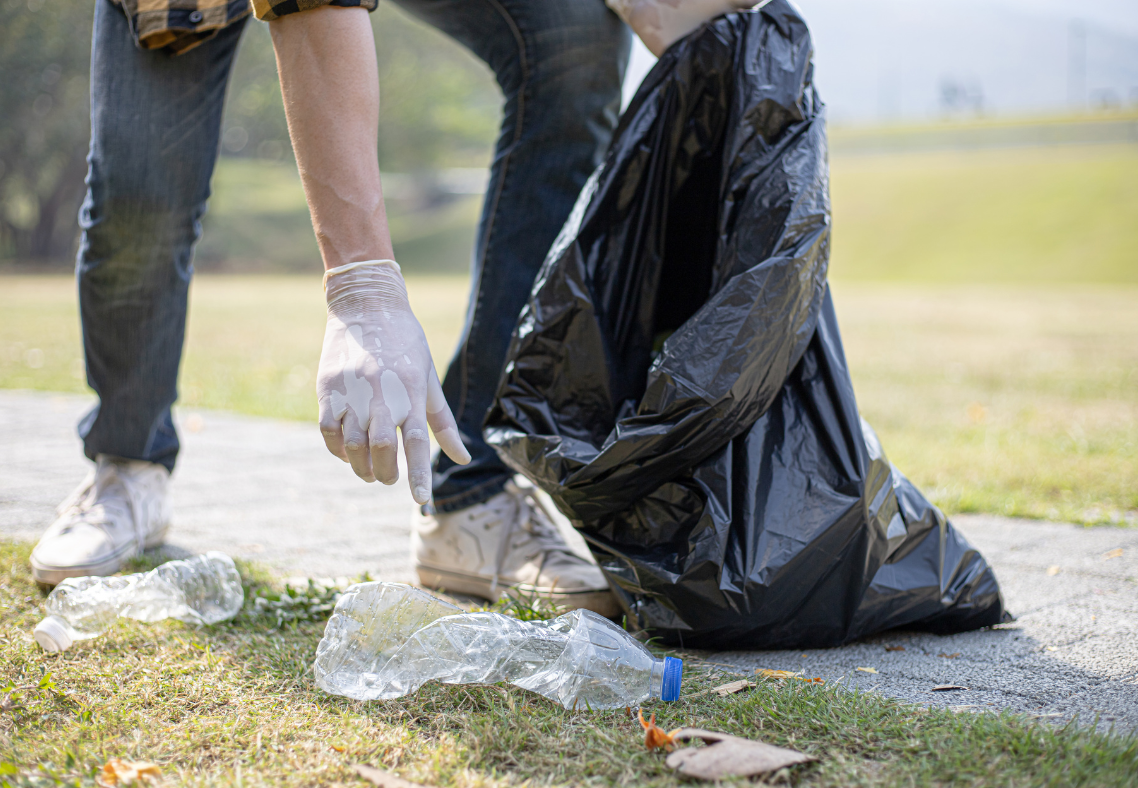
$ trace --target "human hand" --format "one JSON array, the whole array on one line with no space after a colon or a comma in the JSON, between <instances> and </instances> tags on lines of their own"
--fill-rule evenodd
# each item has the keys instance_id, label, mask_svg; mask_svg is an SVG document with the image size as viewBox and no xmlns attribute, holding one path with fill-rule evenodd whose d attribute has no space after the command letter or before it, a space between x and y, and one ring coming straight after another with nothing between
<instances>
[{"instance_id":1,"label":"human hand","mask_svg":"<svg viewBox=\"0 0 1138 788\"><path fill-rule=\"evenodd\" d=\"M401 428L412 496L420 505L429 502L431 485L429 426L443 451L458 464L466 464L472 459L461 441L453 415L445 399L422 328L412 312L399 268L393 261L370 261L350 264L329 270L325 277L328 319L317 379L320 429L330 452L350 464L357 475L369 483L378 480L389 485L398 481L396 427Z\"/></svg>"},{"instance_id":2,"label":"human hand","mask_svg":"<svg viewBox=\"0 0 1138 788\"><path fill-rule=\"evenodd\" d=\"M658 58L676 41L692 32L705 22L723 14L749 9L766 3L759 0L606 0L607 5L628 24L652 53Z\"/></svg>"}]
</instances>

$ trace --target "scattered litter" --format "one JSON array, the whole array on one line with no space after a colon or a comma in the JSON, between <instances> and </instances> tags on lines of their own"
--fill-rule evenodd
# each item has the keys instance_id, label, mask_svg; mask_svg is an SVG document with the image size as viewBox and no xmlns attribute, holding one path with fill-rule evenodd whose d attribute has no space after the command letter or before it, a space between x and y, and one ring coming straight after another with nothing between
<instances>
[{"instance_id":1,"label":"scattered litter","mask_svg":"<svg viewBox=\"0 0 1138 788\"><path fill-rule=\"evenodd\" d=\"M211 552L188 559L169 561L148 572L118 577L68 577L53 589L43 606L48 614L34 629L33 636L45 651L54 652L66 650L74 641L96 637L104 633L118 616L151 623L171 618L193 625L214 624L232 618L241 610L244 598L240 577L232 559L223 553Z\"/></svg>"},{"instance_id":2,"label":"scattered litter","mask_svg":"<svg viewBox=\"0 0 1138 788\"><path fill-rule=\"evenodd\" d=\"M886 646L885 649L886 652L901 652L906 651L906 647L899 645L894 645L890 646Z\"/></svg>"},{"instance_id":3,"label":"scattered litter","mask_svg":"<svg viewBox=\"0 0 1138 788\"><path fill-rule=\"evenodd\" d=\"M795 672L784 670L756 669L754 674L767 678L778 680L795 680L802 681L806 683L825 683L823 679L819 677L811 678L804 677L803 672Z\"/></svg>"},{"instance_id":4,"label":"scattered litter","mask_svg":"<svg viewBox=\"0 0 1138 788\"><path fill-rule=\"evenodd\" d=\"M1046 573L1049 576L1054 576L1059 574L1061 570L1060 566L1056 565L1052 565L1047 568Z\"/></svg>"},{"instance_id":5,"label":"scattered litter","mask_svg":"<svg viewBox=\"0 0 1138 788\"><path fill-rule=\"evenodd\" d=\"M935 686L930 690L933 692L941 692L963 690L969 690L970 688L964 686L951 684L943 684Z\"/></svg>"},{"instance_id":6,"label":"scattered litter","mask_svg":"<svg viewBox=\"0 0 1138 788\"><path fill-rule=\"evenodd\" d=\"M690 698L710 693L714 693L722 697L726 697L754 687L758 685L748 680L744 679L731 682L713 688L702 690L683 697Z\"/></svg>"},{"instance_id":7,"label":"scattered litter","mask_svg":"<svg viewBox=\"0 0 1138 788\"><path fill-rule=\"evenodd\" d=\"M159 767L154 763L142 761L127 761L117 758L112 758L105 763L96 777L96 784L104 788L108 788L112 786L133 786L159 783L161 779L161 773Z\"/></svg>"},{"instance_id":8,"label":"scattered litter","mask_svg":"<svg viewBox=\"0 0 1138 788\"><path fill-rule=\"evenodd\" d=\"M856 670L859 671L871 674L876 674L879 672L875 668L869 667L857 667Z\"/></svg>"},{"instance_id":9,"label":"scattered litter","mask_svg":"<svg viewBox=\"0 0 1138 788\"><path fill-rule=\"evenodd\" d=\"M1124 554L1124 548L1116 548L1104 554L1103 557L1104 560L1108 560L1122 557Z\"/></svg>"},{"instance_id":10,"label":"scattered litter","mask_svg":"<svg viewBox=\"0 0 1138 788\"><path fill-rule=\"evenodd\" d=\"M318 646L313 669L317 686L326 692L359 700L388 700L409 695L431 680L451 684L496 684L504 681L534 691L570 710L601 710L636 706L652 697L674 702L680 696L683 661L672 657L658 659L620 627L591 611L577 609L551 620L522 620L494 612L469 612L421 590L399 583L370 582L353 585L341 595ZM362 641L359 632L369 633Z\"/></svg>"},{"instance_id":11,"label":"scattered litter","mask_svg":"<svg viewBox=\"0 0 1138 788\"><path fill-rule=\"evenodd\" d=\"M938 656L942 658L951 659L956 659L961 656L961 652L955 652L951 654L946 653L942 651Z\"/></svg>"},{"instance_id":12,"label":"scattered litter","mask_svg":"<svg viewBox=\"0 0 1138 788\"><path fill-rule=\"evenodd\" d=\"M674 742L699 739L709 746L701 747L687 747L676 750L667 756L665 763L685 776L712 781L732 776L748 777L773 772L791 766L818 760L809 755L757 741L696 728L682 728L670 734Z\"/></svg>"},{"instance_id":13,"label":"scattered litter","mask_svg":"<svg viewBox=\"0 0 1138 788\"><path fill-rule=\"evenodd\" d=\"M409 781L399 777L385 770L364 764L356 764L352 767L358 775L365 780L380 788L433 788L426 785Z\"/></svg>"},{"instance_id":14,"label":"scattered litter","mask_svg":"<svg viewBox=\"0 0 1138 788\"><path fill-rule=\"evenodd\" d=\"M1052 652L1057 651L1059 647L1053 646L1047 646L1045 651Z\"/></svg>"}]
</instances>

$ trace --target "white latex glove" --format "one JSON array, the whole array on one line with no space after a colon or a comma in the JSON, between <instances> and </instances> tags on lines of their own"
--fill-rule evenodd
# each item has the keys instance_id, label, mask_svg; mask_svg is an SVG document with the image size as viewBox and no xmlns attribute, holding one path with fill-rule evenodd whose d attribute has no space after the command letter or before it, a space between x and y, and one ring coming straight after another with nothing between
<instances>
[{"instance_id":1,"label":"white latex glove","mask_svg":"<svg viewBox=\"0 0 1138 788\"><path fill-rule=\"evenodd\" d=\"M357 475L369 483L378 480L389 485L398 481L396 426L401 429L412 495L419 504L428 503L431 489L430 446L427 428L432 429L442 450L457 463L466 464L472 459L461 441L455 421L443 393L422 328L412 312L401 273L394 261L367 261L330 269L325 276L328 319L317 379L320 429L330 452L350 464Z\"/></svg>"}]
</instances>

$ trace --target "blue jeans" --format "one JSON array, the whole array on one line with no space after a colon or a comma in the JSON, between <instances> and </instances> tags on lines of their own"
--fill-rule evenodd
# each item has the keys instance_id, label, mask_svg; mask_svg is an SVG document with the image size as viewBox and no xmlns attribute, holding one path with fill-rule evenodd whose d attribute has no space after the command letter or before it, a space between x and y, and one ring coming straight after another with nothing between
<instances>
[{"instance_id":1,"label":"blue jeans","mask_svg":"<svg viewBox=\"0 0 1138 788\"><path fill-rule=\"evenodd\" d=\"M243 25L238 23L183 56L140 50L133 44L124 15L107 0L97 0L91 73L92 127L87 196L79 216L83 233L77 264L81 319L89 382L100 402L79 424L87 457L106 454L174 466L179 445L170 410L177 397L177 377L183 342L193 247L198 240L217 153L225 91ZM584 181L601 160L616 125L629 33L600 0L397 0L406 9L466 45L492 68L505 97L504 114L474 251L472 294L460 345L442 383L473 461L457 467L441 454L435 465L434 506L449 512L485 500L500 491L511 473L481 438L482 421L494 395L510 334L545 254L565 220Z\"/></svg>"}]
</instances>

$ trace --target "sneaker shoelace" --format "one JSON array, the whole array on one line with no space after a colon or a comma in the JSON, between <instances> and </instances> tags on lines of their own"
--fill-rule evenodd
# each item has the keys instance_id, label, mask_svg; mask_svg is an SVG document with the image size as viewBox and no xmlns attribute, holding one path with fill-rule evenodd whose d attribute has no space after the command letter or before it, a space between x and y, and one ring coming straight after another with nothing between
<instances>
[{"instance_id":1,"label":"sneaker shoelace","mask_svg":"<svg viewBox=\"0 0 1138 788\"><path fill-rule=\"evenodd\" d=\"M56 508L59 514L83 519L85 523L101 528L113 542L113 536L109 530L113 518L107 516L107 510L120 502L119 497L100 499L104 490L118 482L125 492L127 511L124 513L129 521L138 550L142 550L146 535L141 523L141 514L144 509L139 483L128 473L121 473L117 464L109 461L99 461L96 468L80 486ZM105 515L100 519L82 517L96 505L103 505Z\"/></svg>"},{"instance_id":2,"label":"sneaker shoelace","mask_svg":"<svg viewBox=\"0 0 1138 788\"><path fill-rule=\"evenodd\" d=\"M537 550L527 560L540 556L539 577L547 564L556 565L560 560L550 561L551 556L562 554L568 557L577 558L566 545L555 524L553 517L540 499L511 480L506 484L505 491L509 496L505 499L510 512L495 511L496 516L505 516L506 527L499 544L498 553L490 588L490 597L496 598L501 573L515 533L519 529L529 532Z\"/></svg>"}]
</instances>

